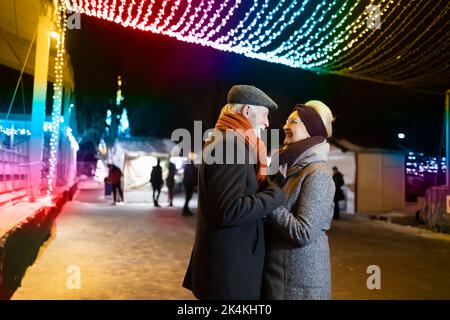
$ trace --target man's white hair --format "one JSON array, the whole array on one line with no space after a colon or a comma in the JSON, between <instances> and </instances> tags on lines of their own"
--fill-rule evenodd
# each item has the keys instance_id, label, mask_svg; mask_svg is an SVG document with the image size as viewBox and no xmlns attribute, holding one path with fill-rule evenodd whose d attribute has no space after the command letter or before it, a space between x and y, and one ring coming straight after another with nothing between
<instances>
[{"instance_id":1,"label":"man's white hair","mask_svg":"<svg viewBox=\"0 0 450 320\"><path fill-rule=\"evenodd\" d=\"M251 120L257 118L257 112L261 112L261 108L265 108L267 107L244 104L227 104L222 108L220 116L227 112L236 113L242 113L245 106L248 106L249 108L250 115L249 120L253 127L253 129L257 137L261 138L261 130L265 129L265 125L261 125L255 126L255 122Z\"/></svg>"},{"instance_id":2,"label":"man's white hair","mask_svg":"<svg viewBox=\"0 0 450 320\"><path fill-rule=\"evenodd\" d=\"M249 106L249 109L253 116L255 117L258 106L251 105L247 104L234 104L230 103L232 104L227 104L223 107L221 111L221 115L226 112L237 113L242 113L245 106Z\"/></svg>"}]
</instances>

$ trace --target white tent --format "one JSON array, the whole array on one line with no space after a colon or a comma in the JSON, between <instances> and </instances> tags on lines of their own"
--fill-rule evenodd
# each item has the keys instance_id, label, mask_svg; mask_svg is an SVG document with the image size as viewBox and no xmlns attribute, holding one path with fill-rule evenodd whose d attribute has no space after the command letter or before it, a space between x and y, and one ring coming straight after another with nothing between
<instances>
[{"instance_id":1,"label":"white tent","mask_svg":"<svg viewBox=\"0 0 450 320\"><path fill-rule=\"evenodd\" d=\"M111 158L110 157L112 163L121 169L124 174L124 191L138 189L144 187L148 184L149 179L152 168L157 163L157 159L168 160L170 156L170 152L175 145L175 143L168 139L161 139L149 137L134 137L130 138L125 138L117 139L112 149Z\"/></svg>"},{"instance_id":2,"label":"white tent","mask_svg":"<svg viewBox=\"0 0 450 320\"><path fill-rule=\"evenodd\" d=\"M396 150L391 150L376 148L369 148L357 146L346 140L334 140L335 146L330 153L329 166L337 166L344 175L344 180L349 190L354 192L354 205L355 211L362 212L386 212L404 208L405 204L405 152ZM338 151L337 148L344 151L345 156Z\"/></svg>"},{"instance_id":3,"label":"white tent","mask_svg":"<svg viewBox=\"0 0 450 320\"><path fill-rule=\"evenodd\" d=\"M112 163L121 169L124 175L123 180L123 187L125 194L125 198L127 202L149 202L151 198L151 189L149 181L152 168L157 162L158 157L161 161L161 165L163 170L163 178L167 173L166 164L170 158L172 162L176 163L177 167L181 166L181 159L170 157L170 153L175 144L174 142L168 139L161 139L150 137L131 137L117 139L111 151L109 163Z\"/></svg>"}]
</instances>

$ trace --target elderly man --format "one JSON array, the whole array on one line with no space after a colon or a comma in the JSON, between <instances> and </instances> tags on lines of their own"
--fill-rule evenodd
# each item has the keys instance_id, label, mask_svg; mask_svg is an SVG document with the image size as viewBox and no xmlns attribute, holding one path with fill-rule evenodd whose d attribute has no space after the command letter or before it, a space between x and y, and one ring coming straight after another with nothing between
<instances>
[{"instance_id":1,"label":"elderly man","mask_svg":"<svg viewBox=\"0 0 450 320\"><path fill-rule=\"evenodd\" d=\"M249 161L239 162L233 157L234 163L202 163L199 170L198 205L198 215L195 241L189 266L182 286L190 289L198 299L260 299L265 250L263 218L284 202L285 194L275 183L266 183L266 150L263 142L259 138L259 130L269 125L268 116L269 110L277 110L276 102L255 86L235 85L229 91L227 99L228 104L223 108L215 128L215 140L207 142L203 151L203 157L207 148L223 148L221 152L228 152L230 146L239 153L256 154L256 164ZM240 148L238 141L242 142Z\"/></svg>"}]
</instances>

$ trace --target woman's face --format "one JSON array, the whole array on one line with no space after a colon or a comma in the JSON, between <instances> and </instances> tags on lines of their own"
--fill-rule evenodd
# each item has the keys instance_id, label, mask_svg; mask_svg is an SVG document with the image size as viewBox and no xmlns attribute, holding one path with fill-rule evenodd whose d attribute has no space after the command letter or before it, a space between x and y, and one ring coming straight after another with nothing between
<instances>
[{"instance_id":1,"label":"woman's face","mask_svg":"<svg viewBox=\"0 0 450 320\"><path fill-rule=\"evenodd\" d=\"M307 130L303 123L299 117L297 112L295 110L288 118L285 125L282 127L285 133L285 137L284 144L287 145L303 140L309 137Z\"/></svg>"}]
</instances>

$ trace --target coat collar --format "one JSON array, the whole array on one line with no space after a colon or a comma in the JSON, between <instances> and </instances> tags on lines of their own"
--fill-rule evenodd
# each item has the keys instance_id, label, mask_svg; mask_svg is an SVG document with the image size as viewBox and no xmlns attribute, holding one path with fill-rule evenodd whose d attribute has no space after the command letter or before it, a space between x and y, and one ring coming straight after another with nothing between
<instances>
[{"instance_id":1,"label":"coat collar","mask_svg":"<svg viewBox=\"0 0 450 320\"><path fill-rule=\"evenodd\" d=\"M319 162L326 162L327 160L330 149L330 146L328 142L325 141L316 145L315 145L308 149L296 159L295 163L291 168L287 168L287 172L286 176L288 177L293 175L297 173L306 166L312 163Z\"/></svg>"}]
</instances>

